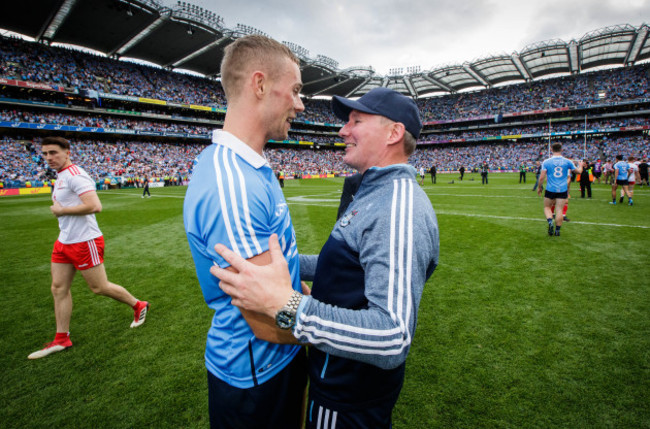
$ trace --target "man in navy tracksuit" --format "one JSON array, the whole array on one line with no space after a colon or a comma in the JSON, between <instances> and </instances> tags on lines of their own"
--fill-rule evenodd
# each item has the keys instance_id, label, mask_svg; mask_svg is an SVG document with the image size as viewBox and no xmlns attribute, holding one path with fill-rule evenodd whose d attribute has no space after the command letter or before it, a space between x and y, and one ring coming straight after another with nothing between
<instances>
[{"instance_id":1,"label":"man in navy tracksuit","mask_svg":"<svg viewBox=\"0 0 650 429\"><path fill-rule=\"evenodd\" d=\"M319 255L300 255L300 271L302 280L313 280L312 295L303 295L292 289L285 261L276 240L271 240L272 264L265 266L253 266L219 244L216 249L239 273L227 272L217 267L210 269L221 280L220 287L231 296L233 305L274 317L281 334L270 339L310 345L308 366L310 381L307 428L390 428L393 408L398 398L404 379L405 363L416 325L417 311L424 285L438 264L439 240L437 221L429 199L416 182L416 170L407 164L408 157L413 151L422 126L418 110L413 100L387 88L375 88L356 101L338 97L333 98L333 112L348 123L338 132L346 142L345 162L363 173L361 184L353 200L338 221Z\"/></svg>"}]
</instances>

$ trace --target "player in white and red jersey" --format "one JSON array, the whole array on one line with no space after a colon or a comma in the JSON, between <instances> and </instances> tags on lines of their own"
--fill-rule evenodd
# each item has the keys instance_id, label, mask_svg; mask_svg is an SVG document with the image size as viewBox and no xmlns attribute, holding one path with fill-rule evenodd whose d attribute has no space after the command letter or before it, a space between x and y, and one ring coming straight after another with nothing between
<instances>
[{"instance_id":1,"label":"player in white and red jersey","mask_svg":"<svg viewBox=\"0 0 650 429\"><path fill-rule=\"evenodd\" d=\"M57 179L52 194L53 205L49 209L57 217L61 233L54 245L51 259L52 291L54 301L56 324L56 335L54 340L43 348L29 355L28 359L37 359L71 347L69 328L72 310L71 286L75 273L79 270L90 288L95 294L108 296L132 307L134 311L134 319L130 327L136 327L144 323L149 306L149 302L137 300L123 287L108 281L103 261L104 240L96 221L95 214L101 211L102 207L96 192L95 183L84 170L70 161L70 144L66 139L58 137L48 137L42 141L42 153L49 166L57 171Z\"/></svg>"}]
</instances>

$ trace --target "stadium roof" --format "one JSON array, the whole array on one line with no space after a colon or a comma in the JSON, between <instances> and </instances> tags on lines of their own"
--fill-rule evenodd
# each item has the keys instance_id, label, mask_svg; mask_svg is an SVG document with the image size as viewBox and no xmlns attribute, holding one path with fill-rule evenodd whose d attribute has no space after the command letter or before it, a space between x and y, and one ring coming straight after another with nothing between
<instances>
[{"instance_id":1,"label":"stadium roof","mask_svg":"<svg viewBox=\"0 0 650 429\"><path fill-rule=\"evenodd\" d=\"M162 5L155 0L21 0L6 3L0 16L0 27L48 43L66 43L93 49L115 58L129 57L154 63L169 69L186 69L209 76L219 76L221 59L225 47L239 37L249 34L264 34L249 26L239 24L233 29L224 27L223 19L214 13L187 2L179 1L171 8ZM303 94L310 97L340 95L348 97L359 97L375 87L384 86L416 98L428 95L453 93L467 89L483 89L505 82L524 82L558 73L571 74L602 66L632 65L650 58L650 35L648 24L637 27L629 25L613 26L590 32L577 41L550 40L529 45L520 52L490 56L461 64L441 66L428 70L404 74L401 70L390 76L377 75L371 65L340 69L336 60L320 55L311 58L308 50L295 43L283 41L300 59L304 85Z\"/></svg>"}]
</instances>

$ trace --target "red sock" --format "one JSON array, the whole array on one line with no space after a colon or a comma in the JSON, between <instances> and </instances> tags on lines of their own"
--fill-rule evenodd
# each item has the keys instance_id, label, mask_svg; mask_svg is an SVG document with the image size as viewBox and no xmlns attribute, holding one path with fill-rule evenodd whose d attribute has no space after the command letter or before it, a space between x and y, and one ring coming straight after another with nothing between
<instances>
[{"instance_id":1,"label":"red sock","mask_svg":"<svg viewBox=\"0 0 650 429\"><path fill-rule=\"evenodd\" d=\"M70 334L67 332L63 333L57 332L55 336L55 337L54 341L58 342L59 341L63 341L68 339Z\"/></svg>"},{"instance_id":2,"label":"red sock","mask_svg":"<svg viewBox=\"0 0 650 429\"><path fill-rule=\"evenodd\" d=\"M138 310L139 309L143 306L143 302L141 301L137 301L135 305L132 307L134 310Z\"/></svg>"}]
</instances>

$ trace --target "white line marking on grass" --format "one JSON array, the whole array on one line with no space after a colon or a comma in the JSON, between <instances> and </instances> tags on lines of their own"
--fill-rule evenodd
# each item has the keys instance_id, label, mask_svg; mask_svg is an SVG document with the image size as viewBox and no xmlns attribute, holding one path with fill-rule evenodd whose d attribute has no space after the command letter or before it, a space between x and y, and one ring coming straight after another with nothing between
<instances>
[{"instance_id":1,"label":"white line marking on grass","mask_svg":"<svg viewBox=\"0 0 650 429\"><path fill-rule=\"evenodd\" d=\"M442 210L436 210L436 214L439 215L462 216L467 217L475 217L490 218L506 220L518 220L525 221L546 222L546 219L532 218L519 217L503 216L493 215L477 214L473 214L453 212L449 212ZM604 223L581 221L577 221L573 220L569 223L573 224L577 224L601 226L624 227L646 229L650 229L650 226L636 225L617 224L609 223Z\"/></svg>"},{"instance_id":2,"label":"white line marking on grass","mask_svg":"<svg viewBox=\"0 0 650 429\"><path fill-rule=\"evenodd\" d=\"M486 195L468 194L464 194L452 193L454 194L438 193L426 192L427 195L432 196L442 196L465 197L471 197L494 198L506 198L529 199L540 199L541 202L543 198L539 196L531 196L509 195Z\"/></svg>"},{"instance_id":3,"label":"white line marking on grass","mask_svg":"<svg viewBox=\"0 0 650 429\"><path fill-rule=\"evenodd\" d=\"M110 191L103 191L100 193L104 194L109 195L114 198L141 198L143 197L139 194L113 194L111 195ZM182 198L186 197L184 195L160 194L154 194L156 195L151 195L151 198Z\"/></svg>"},{"instance_id":4,"label":"white line marking on grass","mask_svg":"<svg viewBox=\"0 0 650 429\"><path fill-rule=\"evenodd\" d=\"M295 196L297 197L293 197L287 198L288 203L289 202L296 203L307 203L305 204L313 203L328 202L332 202L336 203L340 202L340 199L317 198L313 198L310 196ZM322 194L318 195L317 196L321 197L324 195Z\"/></svg>"}]
</instances>

